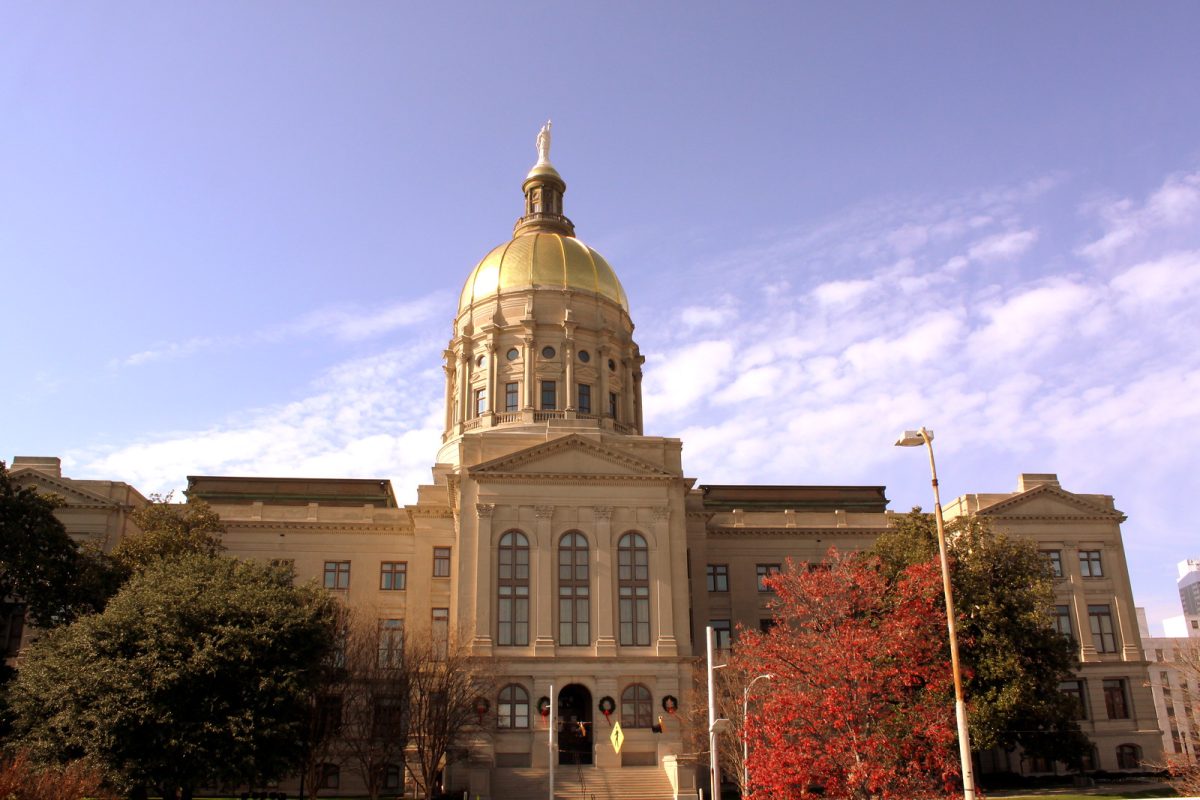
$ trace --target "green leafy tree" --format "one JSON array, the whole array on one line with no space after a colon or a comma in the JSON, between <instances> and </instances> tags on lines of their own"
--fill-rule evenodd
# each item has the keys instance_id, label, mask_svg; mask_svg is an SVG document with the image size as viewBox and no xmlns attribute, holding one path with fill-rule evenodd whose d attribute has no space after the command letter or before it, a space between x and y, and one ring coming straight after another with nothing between
<instances>
[{"instance_id":1,"label":"green leafy tree","mask_svg":"<svg viewBox=\"0 0 1200 800\"><path fill-rule=\"evenodd\" d=\"M131 517L138 530L123 537L113 552L114 559L126 570L138 571L161 559L178 557L190 554L217 556L223 552L221 536L226 530L218 514L203 500L195 500L182 504L172 503L172 495L150 495L151 503L132 512Z\"/></svg>"},{"instance_id":2,"label":"green leafy tree","mask_svg":"<svg viewBox=\"0 0 1200 800\"><path fill-rule=\"evenodd\" d=\"M294 586L286 572L256 563L192 554L179 558L158 560L134 575L103 611L52 631L29 649L12 692L18 742L39 760L65 762L81 758L104 767L115 780L128 787L155 786L164 796L190 798L196 786L259 781L280 777L295 768L301 760L310 693L334 640L334 602L316 586Z\"/></svg>"},{"instance_id":3,"label":"green leafy tree","mask_svg":"<svg viewBox=\"0 0 1200 800\"><path fill-rule=\"evenodd\" d=\"M97 552L82 548L72 539L54 513L60 502L57 498L41 494L32 488L16 486L4 462L0 461L0 606L0 611L11 613L23 610L31 623L41 627L50 627L70 621L79 615L99 610L116 587L111 565Z\"/></svg>"},{"instance_id":4,"label":"green leafy tree","mask_svg":"<svg viewBox=\"0 0 1200 800\"><path fill-rule=\"evenodd\" d=\"M1021 747L1025 753L1077 765L1091 746L1077 724L1075 703L1058 689L1061 682L1072 678L1076 657L1073 644L1050 627L1050 615L1054 600L1052 573L1034 542L994 531L982 518L955 519L947 527L947 547L958 622L972 745L977 749ZM877 540L872 552L893 576L907 567L936 558L938 550L934 518L917 508L908 514L894 518L891 529Z\"/></svg>"}]
</instances>

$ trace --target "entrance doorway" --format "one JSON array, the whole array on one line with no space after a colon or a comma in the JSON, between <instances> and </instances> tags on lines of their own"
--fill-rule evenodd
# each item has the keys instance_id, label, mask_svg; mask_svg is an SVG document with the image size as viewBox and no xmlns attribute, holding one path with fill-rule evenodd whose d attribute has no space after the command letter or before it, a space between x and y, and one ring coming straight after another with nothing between
<instances>
[{"instance_id":1,"label":"entrance doorway","mask_svg":"<svg viewBox=\"0 0 1200 800\"><path fill-rule=\"evenodd\" d=\"M579 684L569 684L560 691L558 701L558 713L559 727L558 736L560 765L591 765L593 761L593 750L594 728L592 722L592 706L590 690Z\"/></svg>"}]
</instances>

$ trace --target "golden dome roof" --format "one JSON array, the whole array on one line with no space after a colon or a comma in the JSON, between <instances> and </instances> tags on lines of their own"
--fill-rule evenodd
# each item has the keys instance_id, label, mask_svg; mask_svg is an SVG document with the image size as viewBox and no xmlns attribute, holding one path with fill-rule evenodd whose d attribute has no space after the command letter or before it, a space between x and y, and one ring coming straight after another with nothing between
<instances>
[{"instance_id":1,"label":"golden dome roof","mask_svg":"<svg viewBox=\"0 0 1200 800\"><path fill-rule=\"evenodd\" d=\"M574 237L554 232L539 231L524 233L495 248L480 261L468 277L460 298L460 313L481 300L509 292L538 288L592 292L617 303L628 313L629 308L627 296L614 271L601 255Z\"/></svg>"}]
</instances>

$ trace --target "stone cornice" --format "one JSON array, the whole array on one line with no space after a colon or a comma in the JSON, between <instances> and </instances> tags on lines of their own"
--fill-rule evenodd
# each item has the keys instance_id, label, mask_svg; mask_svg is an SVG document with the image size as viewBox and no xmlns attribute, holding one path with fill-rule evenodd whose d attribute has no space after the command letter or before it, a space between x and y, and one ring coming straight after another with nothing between
<instances>
[{"instance_id":1,"label":"stone cornice","mask_svg":"<svg viewBox=\"0 0 1200 800\"><path fill-rule=\"evenodd\" d=\"M495 475L530 474L526 473L515 473L514 469L533 464L557 453L569 451L582 452L621 467L634 471L637 475L610 476L621 478L645 477L663 479L678 479L682 476L669 472L654 464L639 457L597 444L577 434L571 434L469 468L468 474L478 480ZM586 479L611 477L588 474ZM562 475L562 473L541 473L543 474Z\"/></svg>"},{"instance_id":2,"label":"stone cornice","mask_svg":"<svg viewBox=\"0 0 1200 800\"><path fill-rule=\"evenodd\" d=\"M977 511L977 515L1014 520L1032 520L1049 522L1058 521L1104 521L1121 523L1127 518L1123 513L1098 506L1058 487L1046 484L1012 496ZM1019 511L1020 507L1032 500L1043 497L1050 497L1074 507L1077 511L1070 513L1051 512L1023 513Z\"/></svg>"},{"instance_id":3,"label":"stone cornice","mask_svg":"<svg viewBox=\"0 0 1200 800\"><path fill-rule=\"evenodd\" d=\"M25 468L17 470L10 470L10 476L13 482L19 484L35 483L41 490L59 495L68 501L68 507L73 508L106 509L116 509L124 507L119 502L74 485L68 480L53 477L37 470Z\"/></svg>"},{"instance_id":4,"label":"stone cornice","mask_svg":"<svg viewBox=\"0 0 1200 800\"><path fill-rule=\"evenodd\" d=\"M600 482L621 485L632 485L644 483L665 483L674 480L670 475L635 475L572 473L490 473L478 474L472 473L472 477L479 483L532 483L558 485L582 484Z\"/></svg>"},{"instance_id":5,"label":"stone cornice","mask_svg":"<svg viewBox=\"0 0 1200 800\"><path fill-rule=\"evenodd\" d=\"M314 520L290 521L246 521L225 518L223 521L230 530L249 531L267 531L283 533L308 533L325 534L333 532L378 535L415 535L415 528L411 525L393 525L375 523L325 522Z\"/></svg>"},{"instance_id":6,"label":"stone cornice","mask_svg":"<svg viewBox=\"0 0 1200 800\"><path fill-rule=\"evenodd\" d=\"M800 527L791 528L783 527L731 527L720 526L706 528L705 533L710 536L725 538L786 537L834 536L856 535L877 536L886 531L887 527L871 528L822 528Z\"/></svg>"}]
</instances>

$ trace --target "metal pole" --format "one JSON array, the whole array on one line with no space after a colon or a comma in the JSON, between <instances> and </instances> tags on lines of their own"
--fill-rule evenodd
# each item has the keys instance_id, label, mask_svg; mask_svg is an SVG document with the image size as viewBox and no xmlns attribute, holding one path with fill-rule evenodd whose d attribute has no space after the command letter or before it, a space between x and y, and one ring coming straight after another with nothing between
<instances>
[{"instance_id":1,"label":"metal pole","mask_svg":"<svg viewBox=\"0 0 1200 800\"><path fill-rule=\"evenodd\" d=\"M551 683L549 696L550 700L549 717L548 743L549 759L549 800L554 800L555 782L555 771L556 751L554 738L555 728L555 702L554 687Z\"/></svg>"},{"instance_id":2,"label":"metal pole","mask_svg":"<svg viewBox=\"0 0 1200 800\"><path fill-rule=\"evenodd\" d=\"M709 743L710 751L710 775L712 784L711 793L712 798L720 798L720 770L717 743L716 721L715 672L715 633L712 626L706 626L706 637L708 698Z\"/></svg>"},{"instance_id":3,"label":"metal pole","mask_svg":"<svg viewBox=\"0 0 1200 800\"><path fill-rule=\"evenodd\" d=\"M927 447L931 467L932 485L935 501L935 515L940 561L945 599L955 696L955 708L958 733L963 786L964 800L975 800L975 785L960 668L952 587L950 577L944 528L944 521L931 437L927 430L922 426L920 433Z\"/></svg>"},{"instance_id":4,"label":"metal pole","mask_svg":"<svg viewBox=\"0 0 1200 800\"><path fill-rule=\"evenodd\" d=\"M743 778L742 791L744 796L750 794L748 790L749 786L748 771L748 738L746 734L746 727L748 716L748 701L750 690L757 681L764 679L770 679L774 676L770 674L764 674L756 677L750 681L744 689L742 726L743 762Z\"/></svg>"}]
</instances>

